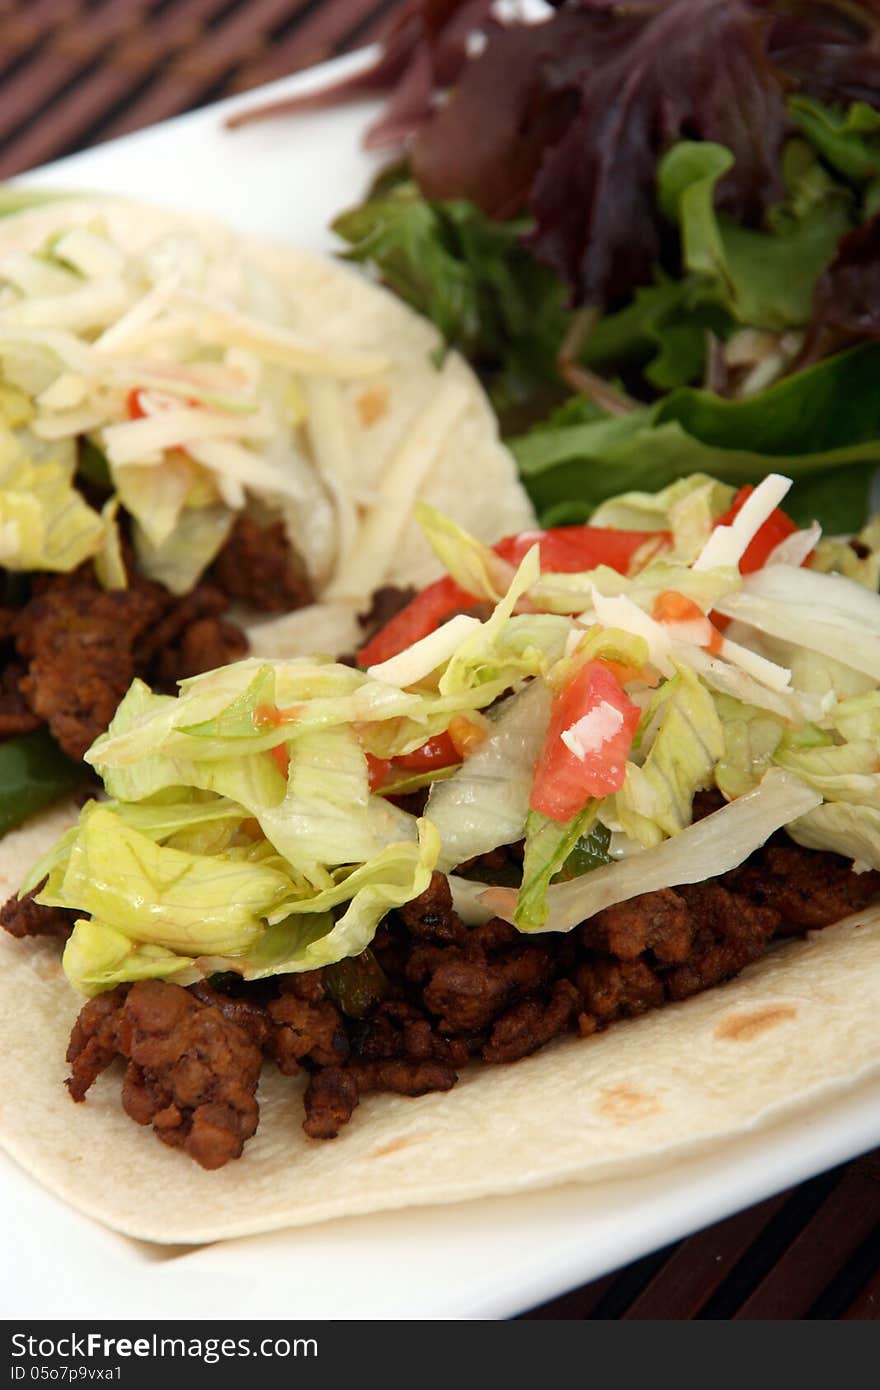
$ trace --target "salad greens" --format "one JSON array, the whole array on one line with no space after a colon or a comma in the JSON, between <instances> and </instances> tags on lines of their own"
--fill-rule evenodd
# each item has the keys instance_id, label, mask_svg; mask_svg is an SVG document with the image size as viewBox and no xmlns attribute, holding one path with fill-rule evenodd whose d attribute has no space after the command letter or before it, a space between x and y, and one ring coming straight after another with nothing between
<instances>
[{"instance_id":1,"label":"salad greens","mask_svg":"<svg viewBox=\"0 0 880 1390\"><path fill-rule=\"evenodd\" d=\"M0 835L28 817L45 808L60 797L81 785L84 779L82 766L70 759L62 752L46 730L40 730L34 733L13 737L0 743Z\"/></svg>"},{"instance_id":2,"label":"salad greens","mask_svg":"<svg viewBox=\"0 0 880 1390\"><path fill-rule=\"evenodd\" d=\"M605 497L633 489L653 491L700 470L732 484L753 483L777 466L796 480L791 513L806 523L817 515L828 533L858 530L867 519L870 481L880 455L873 377L880 322L880 71L876 9L866 4L686 0L630 6L607 0L584 7L571 0L537 23L509 17L486 23L480 6L437 15L425 4L422 28L395 35L374 76L400 84L373 136L397 143L408 133L407 159L382 173L371 195L334 222L351 259L373 265L388 285L436 323L443 340L468 356L489 391L542 522L549 525L587 520ZM483 25L483 41L472 57L463 38ZM452 89L446 101L431 103L431 84Z\"/></svg>"},{"instance_id":3,"label":"salad greens","mask_svg":"<svg viewBox=\"0 0 880 1390\"><path fill-rule=\"evenodd\" d=\"M620 491L664 489L677 479L700 471L735 486L758 482L773 469L781 469L796 482L786 506L794 519L805 525L818 516L829 534L858 530L867 515L872 480L880 455L880 407L873 382L880 365L880 344L867 344L825 360L800 373L782 379L759 395L743 400L725 400L706 390L684 386L623 416L609 417L584 398L574 398L545 422L510 442L521 474L545 525L556 525L592 519L597 506ZM847 410L836 405L845 390Z\"/></svg>"}]
</instances>

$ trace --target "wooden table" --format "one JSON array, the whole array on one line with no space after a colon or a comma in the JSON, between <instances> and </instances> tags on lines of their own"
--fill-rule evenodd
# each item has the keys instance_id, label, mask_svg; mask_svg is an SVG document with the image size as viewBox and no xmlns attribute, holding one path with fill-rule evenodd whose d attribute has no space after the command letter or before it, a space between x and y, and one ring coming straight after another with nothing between
<instances>
[{"instance_id":1,"label":"wooden table","mask_svg":"<svg viewBox=\"0 0 880 1390\"><path fill-rule=\"evenodd\" d=\"M0 0L0 178L258 85L371 41L382 33L402 0ZM880 1150L816 1178L524 1315L542 1319L873 1319L880 1318Z\"/></svg>"}]
</instances>

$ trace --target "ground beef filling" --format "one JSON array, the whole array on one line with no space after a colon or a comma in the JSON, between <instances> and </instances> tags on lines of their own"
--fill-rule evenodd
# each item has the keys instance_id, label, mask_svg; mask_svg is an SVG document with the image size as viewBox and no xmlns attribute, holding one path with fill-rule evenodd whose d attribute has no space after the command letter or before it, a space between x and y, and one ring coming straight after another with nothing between
<instances>
[{"instance_id":1,"label":"ground beef filling","mask_svg":"<svg viewBox=\"0 0 880 1390\"><path fill-rule=\"evenodd\" d=\"M139 1124L150 1125L164 1144L185 1149L204 1169L215 1169L240 1156L245 1142L256 1131L258 1119L256 1090L262 1063L261 1049L240 1025L227 1019L221 1009L199 1000L185 989L149 979L93 998L82 1010L72 1032L67 1058L73 1069L67 1085L74 1100L82 1100L94 1080L118 1054L127 1061L122 1090L123 1109Z\"/></svg>"},{"instance_id":2,"label":"ground beef filling","mask_svg":"<svg viewBox=\"0 0 880 1390\"><path fill-rule=\"evenodd\" d=\"M267 612L287 611L310 601L311 593L302 566L286 540L281 522L262 528L248 518L238 519L208 578L183 597L174 596L163 586L132 573L127 589L102 590L89 562L71 574L34 576L29 600L19 609L0 609L0 643L5 644L7 657L0 681L0 739L34 731L45 723L62 750L77 761L106 727L134 677L139 676L159 691L173 691L178 681L240 659L249 649L244 633L224 616L233 601Z\"/></svg>"},{"instance_id":3,"label":"ground beef filling","mask_svg":"<svg viewBox=\"0 0 880 1390\"><path fill-rule=\"evenodd\" d=\"M692 995L731 978L763 954L772 938L828 925L864 907L880 890L880 873L854 874L843 859L798 848L779 835L742 867L716 880L653 892L609 908L568 933L528 939L499 918L469 929L454 912L447 880L437 872L422 895L384 920L369 952L336 966L248 986L226 975L189 987L148 980L101 995L86 1003L72 1031L70 1093L78 1101L117 1056L126 1060L122 1105L139 1124L151 1124L162 1142L183 1148L205 1167L214 1168L237 1156L257 1125L256 1089L262 1058L270 1058L284 1075L306 1074L304 1131L313 1139L333 1139L348 1122L363 1095L379 1090L410 1096L451 1089L467 1062L515 1062L567 1032L588 1036L617 1021ZM64 933L71 917L24 900L5 905L0 921L13 934Z\"/></svg>"}]
</instances>

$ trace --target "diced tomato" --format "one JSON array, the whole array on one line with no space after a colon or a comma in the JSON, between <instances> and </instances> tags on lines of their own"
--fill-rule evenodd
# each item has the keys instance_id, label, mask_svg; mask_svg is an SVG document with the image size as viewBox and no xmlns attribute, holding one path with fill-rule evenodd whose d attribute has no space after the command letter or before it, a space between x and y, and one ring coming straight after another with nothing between
<instances>
[{"instance_id":1,"label":"diced tomato","mask_svg":"<svg viewBox=\"0 0 880 1390\"><path fill-rule=\"evenodd\" d=\"M393 760L380 758L368 752L366 757L370 790L374 792L380 789L390 781L394 765Z\"/></svg>"},{"instance_id":2,"label":"diced tomato","mask_svg":"<svg viewBox=\"0 0 880 1390\"><path fill-rule=\"evenodd\" d=\"M290 761L289 750L285 744L279 744L268 750L269 755L272 759L282 776L286 778L288 774Z\"/></svg>"},{"instance_id":3,"label":"diced tomato","mask_svg":"<svg viewBox=\"0 0 880 1390\"><path fill-rule=\"evenodd\" d=\"M752 573L763 567L771 553L778 544L798 529L795 523L778 507L764 523L755 535L741 558L739 565L740 572L744 574ZM730 525L755 489L750 485L746 485L738 491L731 506L725 514L718 519L716 525Z\"/></svg>"},{"instance_id":4,"label":"diced tomato","mask_svg":"<svg viewBox=\"0 0 880 1390\"><path fill-rule=\"evenodd\" d=\"M673 622L688 621L705 618L703 611L695 601L675 590L665 590L656 595L653 607L653 618L659 622Z\"/></svg>"},{"instance_id":5,"label":"diced tomato","mask_svg":"<svg viewBox=\"0 0 880 1390\"><path fill-rule=\"evenodd\" d=\"M390 759L382 759L368 752L366 756L368 768L370 791L377 791L399 778L401 774L421 774L453 765L461 761L461 755L449 733L443 733L429 739L420 747L409 753Z\"/></svg>"},{"instance_id":6,"label":"diced tomato","mask_svg":"<svg viewBox=\"0 0 880 1390\"><path fill-rule=\"evenodd\" d=\"M457 608L471 606L476 600L457 584L451 577L447 576L427 586L359 650L357 657L361 666L369 666L386 661L436 629Z\"/></svg>"},{"instance_id":7,"label":"diced tomato","mask_svg":"<svg viewBox=\"0 0 880 1390\"><path fill-rule=\"evenodd\" d=\"M394 760L398 766L409 771L424 772L454 764L460 761L460 755L453 742L450 734L446 732L428 739L421 747L407 754L400 755Z\"/></svg>"},{"instance_id":8,"label":"diced tomato","mask_svg":"<svg viewBox=\"0 0 880 1390\"><path fill-rule=\"evenodd\" d=\"M775 547L799 528L781 509L777 507L754 536L739 562L739 569L742 574L752 573L763 567ZM735 518L754 489L752 485L744 485L736 494L730 508L717 520L716 525L729 525ZM722 630L728 626L732 619L714 612L710 615L716 627ZM809 555L802 563L806 565L810 559Z\"/></svg>"},{"instance_id":9,"label":"diced tomato","mask_svg":"<svg viewBox=\"0 0 880 1390\"><path fill-rule=\"evenodd\" d=\"M126 402L127 413L130 419L145 418L147 413L143 406L141 398L141 388L133 388L128 394Z\"/></svg>"},{"instance_id":10,"label":"diced tomato","mask_svg":"<svg viewBox=\"0 0 880 1390\"><path fill-rule=\"evenodd\" d=\"M450 721L448 728L448 734L459 760L471 755L485 739L488 731L485 721L480 723L464 715L455 715Z\"/></svg>"},{"instance_id":11,"label":"diced tomato","mask_svg":"<svg viewBox=\"0 0 880 1390\"><path fill-rule=\"evenodd\" d=\"M554 698L548 730L536 766L530 803L533 809L557 821L566 822L579 812L590 798L604 796L620 789L624 783L626 762L640 717L640 710L628 697L613 673L600 661L586 663L568 685ZM563 739L564 734L570 735L571 744Z\"/></svg>"},{"instance_id":12,"label":"diced tomato","mask_svg":"<svg viewBox=\"0 0 880 1390\"><path fill-rule=\"evenodd\" d=\"M305 706L299 705L280 708L275 705L264 704L256 707L253 716L255 727L260 728L277 728L288 723L295 722L302 712Z\"/></svg>"},{"instance_id":13,"label":"diced tomato","mask_svg":"<svg viewBox=\"0 0 880 1390\"><path fill-rule=\"evenodd\" d=\"M705 639L698 644L714 655L720 654L723 646L723 638L718 628L703 612L695 601L675 590L667 590L656 594L653 607L653 616L656 621L669 623L698 622L705 625ZM714 615L716 619L722 615Z\"/></svg>"},{"instance_id":14,"label":"diced tomato","mask_svg":"<svg viewBox=\"0 0 880 1390\"><path fill-rule=\"evenodd\" d=\"M516 567L535 543L539 544L541 569L553 572L569 573L592 569L604 564L622 573L627 573L637 552L651 540L661 549L669 543L669 533L616 530L585 525L556 528L544 531L527 531L502 539L492 548L498 556ZM357 653L361 666L379 665L433 631L457 609L471 606L478 601L448 576L427 586Z\"/></svg>"},{"instance_id":15,"label":"diced tomato","mask_svg":"<svg viewBox=\"0 0 880 1390\"><path fill-rule=\"evenodd\" d=\"M538 542L542 570L560 573L571 573L588 570L605 565L623 574L627 573L637 552L649 541L655 541L659 550L670 542L669 533L631 531L582 525L553 528L542 531L527 531L503 539L493 547L496 554L513 565L519 565L532 546Z\"/></svg>"}]
</instances>

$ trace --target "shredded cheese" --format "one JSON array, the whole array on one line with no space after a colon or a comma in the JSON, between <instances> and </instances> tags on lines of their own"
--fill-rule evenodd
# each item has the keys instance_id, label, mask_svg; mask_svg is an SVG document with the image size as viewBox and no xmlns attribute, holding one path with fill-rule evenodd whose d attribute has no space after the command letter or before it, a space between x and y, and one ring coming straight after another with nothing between
<instances>
[{"instance_id":1,"label":"shredded cheese","mask_svg":"<svg viewBox=\"0 0 880 1390\"><path fill-rule=\"evenodd\" d=\"M792 480L777 474L769 474L747 499L732 522L715 528L692 566L695 571L723 567L736 567L754 537L788 493L792 485Z\"/></svg>"}]
</instances>

